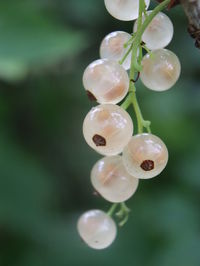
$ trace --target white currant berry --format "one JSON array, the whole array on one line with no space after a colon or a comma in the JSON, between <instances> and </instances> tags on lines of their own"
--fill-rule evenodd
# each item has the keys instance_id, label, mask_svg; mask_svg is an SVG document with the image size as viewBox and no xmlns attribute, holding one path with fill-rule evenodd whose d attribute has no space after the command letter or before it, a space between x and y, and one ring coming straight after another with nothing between
<instances>
[{"instance_id":1,"label":"white currant berry","mask_svg":"<svg viewBox=\"0 0 200 266\"><path fill-rule=\"evenodd\" d=\"M121 156L112 156L108 157L105 157L99 160L94 166L91 172L91 180L92 184L95 189L102 197L111 202L116 203L125 201L131 197L135 192L138 186L139 180L134 177L128 173L123 164Z\"/></svg>"},{"instance_id":2,"label":"white currant berry","mask_svg":"<svg viewBox=\"0 0 200 266\"><path fill-rule=\"evenodd\" d=\"M132 175L138 178L143 179L148 179L154 177L158 175L162 172L166 165L168 160L168 151L166 147L162 140L156 136L152 134L142 133L144 134L139 134L132 137L128 144L125 148L123 152L123 157L122 155L124 165L127 171Z\"/></svg>"},{"instance_id":3,"label":"white currant berry","mask_svg":"<svg viewBox=\"0 0 200 266\"><path fill-rule=\"evenodd\" d=\"M139 0L104 0L107 11L114 17L119 20L126 21L130 21L138 18L139 8ZM145 0L146 8L148 8L150 1L151 0Z\"/></svg>"},{"instance_id":4,"label":"white currant berry","mask_svg":"<svg viewBox=\"0 0 200 266\"><path fill-rule=\"evenodd\" d=\"M141 80L146 87L152 90L157 91L164 91L169 89L175 84L178 79L180 75L181 68L179 60L177 56L172 52L166 49L160 49L158 50L154 50L151 54L146 54L143 59L142 62L142 70L140 74L140 76Z\"/></svg>"},{"instance_id":5,"label":"white currant berry","mask_svg":"<svg viewBox=\"0 0 200 266\"><path fill-rule=\"evenodd\" d=\"M123 148L127 145L133 133L133 123L131 118L127 112L119 106L112 104L103 104L92 108L88 114L87 114L83 123L83 132L85 139L89 146L90 146L99 153L107 156L116 155L122 152Z\"/></svg>"},{"instance_id":6,"label":"white currant berry","mask_svg":"<svg viewBox=\"0 0 200 266\"><path fill-rule=\"evenodd\" d=\"M111 245L115 238L116 238L117 230L116 225L112 218L109 216L104 212L100 210L91 210L86 212L79 218L77 226L78 230L79 233L84 242L90 247L96 249L102 249L106 248Z\"/></svg>"},{"instance_id":7,"label":"white currant berry","mask_svg":"<svg viewBox=\"0 0 200 266\"><path fill-rule=\"evenodd\" d=\"M144 42L148 49L152 50L161 49L165 47L171 42L173 35L174 30L173 29L173 25L171 21L168 16L161 12L159 12L153 19L149 25L147 27L144 32L142 36L142 41ZM134 25L134 32L138 31L137 30L137 20ZM153 11L148 11L147 13L148 15ZM143 21L145 20L145 16L143 16Z\"/></svg>"},{"instance_id":8,"label":"white currant berry","mask_svg":"<svg viewBox=\"0 0 200 266\"><path fill-rule=\"evenodd\" d=\"M100 59L95 61L88 66L84 72L83 77L83 84L85 89L88 93L88 96L93 96L100 103L110 103L115 104L120 102L126 95L128 91L129 85L129 78L127 73L125 69L117 62L113 60L104 59Z\"/></svg>"},{"instance_id":9,"label":"white currant berry","mask_svg":"<svg viewBox=\"0 0 200 266\"><path fill-rule=\"evenodd\" d=\"M129 33L121 31L116 31L107 35L103 40L100 47L100 57L110 59L119 62L125 55L129 49L129 48L130 47L124 48L124 44L132 37ZM122 65L126 70L130 69L131 59L131 53L129 53L129 54L125 60Z\"/></svg>"}]
</instances>

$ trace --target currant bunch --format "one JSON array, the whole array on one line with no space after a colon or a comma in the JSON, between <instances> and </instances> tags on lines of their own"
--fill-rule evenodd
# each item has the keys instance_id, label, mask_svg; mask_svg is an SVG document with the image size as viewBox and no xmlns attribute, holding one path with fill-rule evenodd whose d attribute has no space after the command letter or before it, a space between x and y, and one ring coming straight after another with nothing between
<instances>
[{"instance_id":1,"label":"currant bunch","mask_svg":"<svg viewBox=\"0 0 200 266\"><path fill-rule=\"evenodd\" d=\"M99 104L90 110L83 123L83 135L89 146L97 152L105 156L94 165L91 172L91 182L95 190L105 199L113 204L107 213L100 210L91 210L84 213L78 220L78 231L82 239L91 247L95 249L102 249L107 247L114 241L117 231L117 227L112 217L114 213L121 220L119 225L123 225L128 219L129 210L124 203L136 192L140 179L148 179L159 175L165 169L168 159L168 151L166 146L160 138L151 133L150 122L143 118L136 96L136 88L135 84L139 76L146 87L155 91L164 91L169 89L175 84L179 77L181 68L178 57L172 52L164 48L169 44L173 36L173 25L170 19L160 11L168 5L171 0L165 0L153 10L146 11L149 5L150 0L104 0L106 8L111 15L119 20L130 21L137 19L134 25L132 34L121 31L116 31L108 34L102 41L100 48L100 59L94 61L85 70L83 76L83 85L90 99L96 100ZM133 135L134 131L133 121L126 110L131 104L134 109L137 121L137 133ZM120 106L116 105L125 98L124 102ZM119 206L119 211L115 212Z\"/></svg>"}]
</instances>

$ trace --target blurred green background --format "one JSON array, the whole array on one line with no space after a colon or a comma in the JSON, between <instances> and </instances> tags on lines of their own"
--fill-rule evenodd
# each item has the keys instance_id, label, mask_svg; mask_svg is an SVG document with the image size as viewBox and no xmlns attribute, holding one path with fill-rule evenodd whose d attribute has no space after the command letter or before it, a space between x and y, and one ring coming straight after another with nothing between
<instances>
[{"instance_id":1,"label":"blurred green background","mask_svg":"<svg viewBox=\"0 0 200 266\"><path fill-rule=\"evenodd\" d=\"M168 12L174 24L175 32L173 40L169 47L179 56L182 66L181 77L175 86L167 92L157 93L148 90L138 83L138 96L145 118L152 120L152 131L164 140L169 149L170 159L166 170L157 178L141 182L137 193L127 204L132 210L128 223L118 231L117 239L111 247L102 251L90 250L80 239L76 230L76 220L82 212L94 208L108 209L111 205L99 197L94 196L89 177L91 167L100 157L86 145L82 135L82 121L92 105L85 95L82 84L82 73L88 64L99 57L98 50L100 42L107 33L117 30L132 32L132 22L120 22L111 17L106 11L102 0L9 0L0 2L0 241L0 266L74 266L78 265L153 266L200 266L200 260L200 140L200 51L195 48L192 40L187 33L187 21L180 6Z\"/></svg>"}]
</instances>

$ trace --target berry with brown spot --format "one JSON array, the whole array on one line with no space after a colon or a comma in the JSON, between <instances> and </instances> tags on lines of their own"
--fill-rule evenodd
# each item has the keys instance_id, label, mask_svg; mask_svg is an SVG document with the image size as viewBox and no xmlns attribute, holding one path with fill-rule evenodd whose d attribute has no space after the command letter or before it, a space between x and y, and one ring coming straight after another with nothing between
<instances>
[{"instance_id":1,"label":"berry with brown spot","mask_svg":"<svg viewBox=\"0 0 200 266\"><path fill-rule=\"evenodd\" d=\"M132 137L128 144L124 149L122 158L126 169L129 173L137 178L142 179L147 179L152 178L158 175L162 172L166 165L168 160L168 151L166 146L162 140L156 136L152 134L146 133L142 133L144 134L139 134Z\"/></svg>"},{"instance_id":2,"label":"berry with brown spot","mask_svg":"<svg viewBox=\"0 0 200 266\"><path fill-rule=\"evenodd\" d=\"M118 154L122 152L124 148L130 140L133 133L133 123L131 118L127 112L118 105L110 104L103 104L92 108L88 114L87 114L83 123L83 134L88 145L96 151L101 154L109 156Z\"/></svg>"}]
</instances>

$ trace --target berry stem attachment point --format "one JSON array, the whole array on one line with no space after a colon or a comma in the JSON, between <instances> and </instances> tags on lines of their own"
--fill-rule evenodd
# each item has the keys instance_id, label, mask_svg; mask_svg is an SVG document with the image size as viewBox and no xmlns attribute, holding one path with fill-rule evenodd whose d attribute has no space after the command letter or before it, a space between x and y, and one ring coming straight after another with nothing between
<instances>
[{"instance_id":1,"label":"berry stem attachment point","mask_svg":"<svg viewBox=\"0 0 200 266\"><path fill-rule=\"evenodd\" d=\"M108 216L112 216L114 213L118 205L118 203L114 203L114 205L113 203L107 213Z\"/></svg>"},{"instance_id":2,"label":"berry stem attachment point","mask_svg":"<svg viewBox=\"0 0 200 266\"><path fill-rule=\"evenodd\" d=\"M112 204L108 212L107 211L107 215L111 217L114 213L117 207L120 206L120 207L119 211L115 214L121 221L120 220L119 225L120 227L124 225L128 220L129 215L130 211L130 209L126 206L125 202L120 202L122 203L116 203Z\"/></svg>"},{"instance_id":3,"label":"berry stem attachment point","mask_svg":"<svg viewBox=\"0 0 200 266\"><path fill-rule=\"evenodd\" d=\"M151 55L152 53L153 52L149 49L147 47L145 44L142 44L141 47L145 50L146 50L147 53Z\"/></svg>"},{"instance_id":4,"label":"berry stem attachment point","mask_svg":"<svg viewBox=\"0 0 200 266\"><path fill-rule=\"evenodd\" d=\"M123 203L120 203L120 210L116 213L116 217L117 216L121 219L122 219L119 224L120 227L122 227L128 220L129 215L130 211L130 209L126 206L125 202L121 202Z\"/></svg>"}]
</instances>

